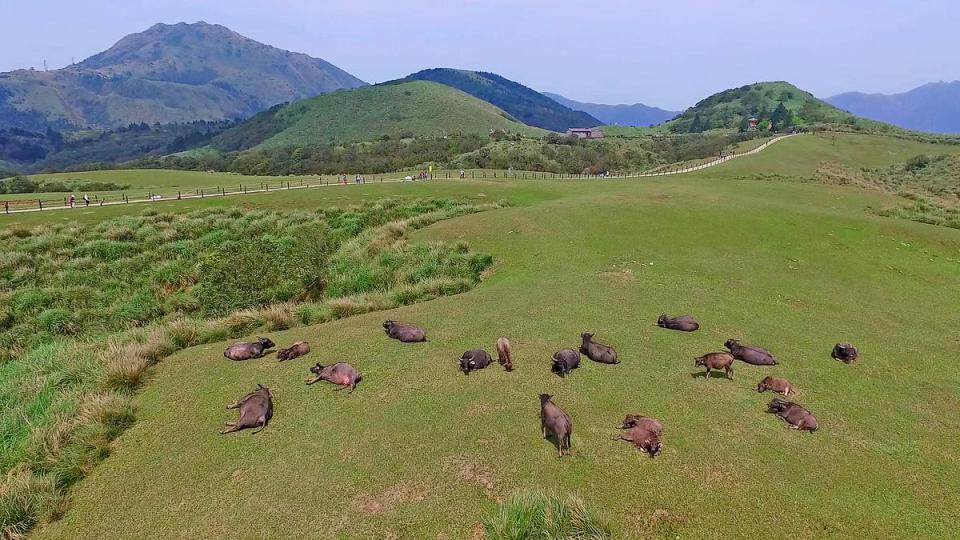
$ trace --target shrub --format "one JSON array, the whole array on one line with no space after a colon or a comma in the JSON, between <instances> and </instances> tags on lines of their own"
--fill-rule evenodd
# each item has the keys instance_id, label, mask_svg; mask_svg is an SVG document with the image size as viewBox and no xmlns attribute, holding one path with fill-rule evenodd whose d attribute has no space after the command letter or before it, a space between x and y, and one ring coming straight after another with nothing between
<instances>
[{"instance_id":1,"label":"shrub","mask_svg":"<svg viewBox=\"0 0 960 540\"><path fill-rule=\"evenodd\" d=\"M63 309L54 308L43 311L36 319L40 327L50 333L62 335L72 335L79 332L80 325L72 313Z\"/></svg>"},{"instance_id":2,"label":"shrub","mask_svg":"<svg viewBox=\"0 0 960 540\"><path fill-rule=\"evenodd\" d=\"M579 497L573 496L562 497L557 495L548 495L541 492L524 492L512 496L483 522L489 540L524 540L587 539L596 540L612 538L610 528L597 513L587 508Z\"/></svg>"},{"instance_id":3,"label":"shrub","mask_svg":"<svg viewBox=\"0 0 960 540\"><path fill-rule=\"evenodd\" d=\"M912 171L916 171L924 168L930 163L930 159L927 155L923 154L919 154L914 156L907 161L905 165L905 170L909 172Z\"/></svg>"}]
</instances>

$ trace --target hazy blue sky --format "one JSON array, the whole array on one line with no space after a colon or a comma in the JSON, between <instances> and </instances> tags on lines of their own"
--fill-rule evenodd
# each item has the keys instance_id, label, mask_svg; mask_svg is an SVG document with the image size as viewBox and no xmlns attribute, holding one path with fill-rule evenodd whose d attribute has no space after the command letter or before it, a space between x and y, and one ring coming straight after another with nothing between
<instances>
[{"instance_id":1,"label":"hazy blue sky","mask_svg":"<svg viewBox=\"0 0 960 540\"><path fill-rule=\"evenodd\" d=\"M113 0L0 0L0 71L33 66L59 67L106 49L126 34L144 30L156 22L204 21L221 24L264 43L321 57L369 82L387 81L427 67L457 67L493 71L539 90L557 92L578 100L613 103L638 101L679 110L716 91L760 80L788 80L823 97L844 91L897 92L931 81L960 79L960 2L953 0L520 0L390 0L336 2L324 0Z\"/></svg>"}]
</instances>

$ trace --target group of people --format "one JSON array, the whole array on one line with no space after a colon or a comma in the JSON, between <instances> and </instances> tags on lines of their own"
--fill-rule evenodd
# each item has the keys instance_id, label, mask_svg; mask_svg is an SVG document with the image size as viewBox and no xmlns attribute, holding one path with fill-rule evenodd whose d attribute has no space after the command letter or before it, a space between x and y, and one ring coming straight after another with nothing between
<instances>
[{"instance_id":1,"label":"group of people","mask_svg":"<svg viewBox=\"0 0 960 540\"><path fill-rule=\"evenodd\" d=\"M340 184L347 185L348 183L348 175L344 173L340 175L338 180ZM359 173L355 175L354 182L356 184L361 184L365 183L365 178Z\"/></svg>"},{"instance_id":2,"label":"group of people","mask_svg":"<svg viewBox=\"0 0 960 540\"><path fill-rule=\"evenodd\" d=\"M71 208L75 206L76 202L76 198L72 193L69 197L69 205ZM88 194L84 194L83 197L84 206L89 206L90 204L90 198Z\"/></svg>"}]
</instances>

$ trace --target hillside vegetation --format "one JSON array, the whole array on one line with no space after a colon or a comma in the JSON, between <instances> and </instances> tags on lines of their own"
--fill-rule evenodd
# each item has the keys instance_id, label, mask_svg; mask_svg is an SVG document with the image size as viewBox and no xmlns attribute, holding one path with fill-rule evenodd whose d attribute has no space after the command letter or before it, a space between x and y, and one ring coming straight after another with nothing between
<instances>
[{"instance_id":1,"label":"hillside vegetation","mask_svg":"<svg viewBox=\"0 0 960 540\"><path fill-rule=\"evenodd\" d=\"M572 127L592 127L604 123L584 111L572 109L532 89L493 73L444 68L422 70L409 76L402 80L427 80L453 87L496 106L525 124L557 132L563 132Z\"/></svg>"}]
</instances>

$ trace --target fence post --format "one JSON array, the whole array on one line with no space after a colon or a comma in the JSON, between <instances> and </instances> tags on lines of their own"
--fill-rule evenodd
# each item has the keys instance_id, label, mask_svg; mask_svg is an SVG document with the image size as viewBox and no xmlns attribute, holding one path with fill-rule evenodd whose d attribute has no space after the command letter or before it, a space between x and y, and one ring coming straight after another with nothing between
<instances>
[{"instance_id":1,"label":"fence post","mask_svg":"<svg viewBox=\"0 0 960 540\"><path fill-rule=\"evenodd\" d=\"M178 191L178 195L177 199L180 200L182 199L182 195L180 191Z\"/></svg>"},{"instance_id":2,"label":"fence post","mask_svg":"<svg viewBox=\"0 0 960 540\"><path fill-rule=\"evenodd\" d=\"M38 199L39 209L43 211L42 200Z\"/></svg>"},{"instance_id":3,"label":"fence post","mask_svg":"<svg viewBox=\"0 0 960 540\"><path fill-rule=\"evenodd\" d=\"M5 206L5 213L7 214L11 213L9 211L9 202L7 201L6 200L4 204Z\"/></svg>"},{"instance_id":4,"label":"fence post","mask_svg":"<svg viewBox=\"0 0 960 540\"><path fill-rule=\"evenodd\" d=\"M200 197L203 198L204 196L204 191L201 187L200 192Z\"/></svg>"}]
</instances>

